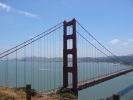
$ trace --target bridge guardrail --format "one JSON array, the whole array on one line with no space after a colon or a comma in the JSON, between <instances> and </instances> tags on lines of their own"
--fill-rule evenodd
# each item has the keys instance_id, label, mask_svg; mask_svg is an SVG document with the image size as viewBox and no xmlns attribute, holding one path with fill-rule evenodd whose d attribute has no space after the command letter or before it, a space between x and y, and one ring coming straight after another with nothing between
<instances>
[{"instance_id":1,"label":"bridge guardrail","mask_svg":"<svg viewBox=\"0 0 133 100\"><path fill-rule=\"evenodd\" d=\"M110 97L105 100L121 100L119 99L128 93L132 90L133 90L133 84L123 89L115 94L114 94Z\"/></svg>"}]
</instances>

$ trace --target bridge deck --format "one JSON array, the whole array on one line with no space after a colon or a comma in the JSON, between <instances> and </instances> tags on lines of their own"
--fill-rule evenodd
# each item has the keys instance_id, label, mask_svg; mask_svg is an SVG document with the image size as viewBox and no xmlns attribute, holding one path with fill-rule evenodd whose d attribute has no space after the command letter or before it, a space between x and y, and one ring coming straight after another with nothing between
<instances>
[{"instance_id":1,"label":"bridge deck","mask_svg":"<svg viewBox=\"0 0 133 100\"><path fill-rule=\"evenodd\" d=\"M103 82L111 79L119 76L127 73L133 71L133 67L129 67L131 68L124 69L116 72L110 73L111 74L101 76L93 79L82 81L78 83L78 90L81 90L91 86L94 86L95 85Z\"/></svg>"}]
</instances>

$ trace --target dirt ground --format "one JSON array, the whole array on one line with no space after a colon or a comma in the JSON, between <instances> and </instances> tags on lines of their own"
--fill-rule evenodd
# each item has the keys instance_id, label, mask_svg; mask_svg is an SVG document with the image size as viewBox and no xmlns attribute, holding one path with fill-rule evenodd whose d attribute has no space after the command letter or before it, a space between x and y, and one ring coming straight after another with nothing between
<instances>
[{"instance_id":1,"label":"dirt ground","mask_svg":"<svg viewBox=\"0 0 133 100\"><path fill-rule=\"evenodd\" d=\"M26 100L26 92L25 88L16 88L18 89L4 87L0 87L0 100ZM75 96L69 93L60 94L56 93L49 93L45 94L47 93L40 94L34 91L34 93L32 93L32 100L77 100Z\"/></svg>"}]
</instances>

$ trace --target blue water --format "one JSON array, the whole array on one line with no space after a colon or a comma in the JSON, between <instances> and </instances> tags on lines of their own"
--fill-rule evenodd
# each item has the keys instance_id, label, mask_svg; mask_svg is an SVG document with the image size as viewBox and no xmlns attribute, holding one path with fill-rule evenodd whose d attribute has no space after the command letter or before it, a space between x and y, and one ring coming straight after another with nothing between
<instances>
[{"instance_id":1,"label":"blue water","mask_svg":"<svg viewBox=\"0 0 133 100\"><path fill-rule=\"evenodd\" d=\"M0 84L1 86L16 87L23 87L27 84L31 84L33 86L31 87L35 89L38 91L43 92L56 88L62 87L62 77L63 73L62 62L39 62L35 61L33 62L27 61L25 62L21 61L17 61L17 63L14 59L14 61L8 61L8 63L4 61L0 61ZM116 93L132 84L133 82L133 77L132 79L133 73L129 73L129 74L124 75L108 81L102 83L89 88L83 90L79 92L79 100L99 100L100 98L104 98L104 99L111 96L114 93ZM91 63L81 62L83 63L78 63L78 80L80 81L88 79L97 77L97 76L106 74L109 72L113 72L119 69L119 70L127 67L128 66L120 65L122 66L107 63ZM132 92L130 92L122 97L121 96L122 100L133 100L132 97ZM69 78L69 82L71 85L72 80L70 76ZM71 76L71 75L72 74L68 75Z\"/></svg>"},{"instance_id":2,"label":"blue water","mask_svg":"<svg viewBox=\"0 0 133 100\"><path fill-rule=\"evenodd\" d=\"M114 94L129 86L133 84L133 80L132 75L133 77L133 72L130 73L116 78L115 78L100 84L94 86L86 89L79 92L79 99L82 100L99 100L100 98L104 98L104 99L108 97L112 96L112 94ZM125 95L121 97L121 100L133 100L133 94L132 96L133 91L131 91Z\"/></svg>"}]
</instances>

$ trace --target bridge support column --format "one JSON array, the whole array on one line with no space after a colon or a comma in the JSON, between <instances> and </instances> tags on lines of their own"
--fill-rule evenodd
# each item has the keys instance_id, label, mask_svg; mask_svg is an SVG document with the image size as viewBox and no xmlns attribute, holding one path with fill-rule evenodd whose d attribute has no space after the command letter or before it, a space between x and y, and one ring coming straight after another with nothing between
<instances>
[{"instance_id":1,"label":"bridge support column","mask_svg":"<svg viewBox=\"0 0 133 100\"><path fill-rule=\"evenodd\" d=\"M76 45L77 47L76 42L76 21L74 18L73 20L68 22L64 21L64 32L63 47L63 89L67 89L68 87L68 81L69 83L68 77L68 73L71 73L72 75L72 86L71 90L74 94L78 96L77 84L78 80L77 75L77 49ZM69 60L68 56L69 55L73 56L72 57L72 66L68 66L68 61L69 63L68 58ZM71 49L69 48L68 50L68 40L71 40L72 42L72 47ZM67 29L68 27L72 27L72 33L68 33Z\"/></svg>"}]
</instances>

